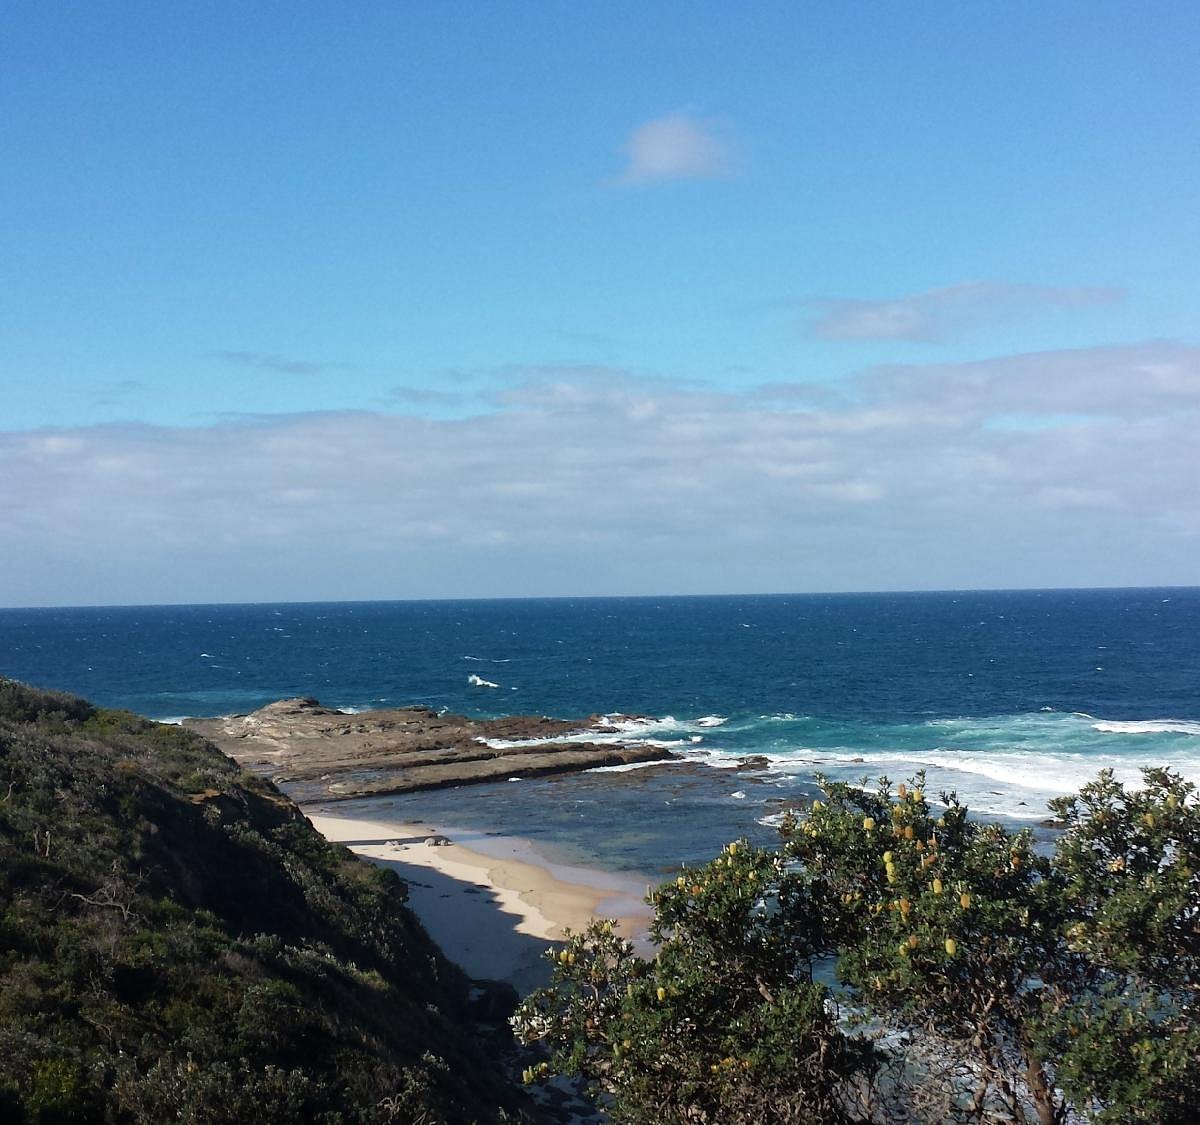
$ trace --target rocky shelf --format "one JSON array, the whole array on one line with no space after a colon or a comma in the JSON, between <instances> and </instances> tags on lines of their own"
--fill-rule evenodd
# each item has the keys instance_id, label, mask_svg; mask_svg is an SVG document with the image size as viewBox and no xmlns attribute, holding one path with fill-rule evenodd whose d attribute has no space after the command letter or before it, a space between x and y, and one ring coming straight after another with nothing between
<instances>
[{"instance_id":1,"label":"rocky shelf","mask_svg":"<svg viewBox=\"0 0 1200 1125\"><path fill-rule=\"evenodd\" d=\"M582 740L586 735L620 733L602 716L573 721L528 715L482 720L415 707L349 713L330 708L309 697L278 701L246 715L184 720L184 726L203 735L245 768L267 775L298 801L346 799L578 771L604 766L673 759L670 750L635 741L598 744Z\"/></svg>"}]
</instances>

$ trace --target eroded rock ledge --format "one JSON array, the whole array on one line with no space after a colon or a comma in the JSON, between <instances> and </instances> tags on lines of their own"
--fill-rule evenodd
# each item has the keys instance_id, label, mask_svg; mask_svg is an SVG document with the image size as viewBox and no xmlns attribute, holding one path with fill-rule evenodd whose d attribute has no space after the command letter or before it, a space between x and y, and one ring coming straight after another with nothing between
<instances>
[{"instance_id":1,"label":"eroded rock ledge","mask_svg":"<svg viewBox=\"0 0 1200 1125\"><path fill-rule=\"evenodd\" d=\"M482 721L416 706L351 714L325 707L312 697L277 701L247 715L185 720L183 726L198 732L246 768L268 775L298 801L344 799L585 770L599 766L663 760L675 757L669 750L634 741L599 745L579 739L585 735L619 732L600 715L573 721L525 715Z\"/></svg>"}]
</instances>

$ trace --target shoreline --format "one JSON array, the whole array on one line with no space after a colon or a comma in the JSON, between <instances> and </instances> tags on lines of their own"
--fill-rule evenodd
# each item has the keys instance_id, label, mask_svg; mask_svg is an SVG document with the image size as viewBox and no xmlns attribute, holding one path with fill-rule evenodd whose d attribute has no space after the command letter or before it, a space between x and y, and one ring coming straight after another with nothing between
<instances>
[{"instance_id":1,"label":"shoreline","mask_svg":"<svg viewBox=\"0 0 1200 1125\"><path fill-rule=\"evenodd\" d=\"M562 938L564 929L580 932L594 916L616 918L618 933L636 943L643 940L652 911L643 901L645 882L599 870L555 863L541 856L530 841L514 836L495 836L467 829L438 828L424 822L393 823L337 815L318 805L300 806L315 829L331 842L343 844L364 860L395 870L409 887L409 905L448 959L455 962L472 978L506 981L523 995L545 983L551 970L544 951ZM450 841L437 847L427 842L437 837Z\"/></svg>"}]
</instances>

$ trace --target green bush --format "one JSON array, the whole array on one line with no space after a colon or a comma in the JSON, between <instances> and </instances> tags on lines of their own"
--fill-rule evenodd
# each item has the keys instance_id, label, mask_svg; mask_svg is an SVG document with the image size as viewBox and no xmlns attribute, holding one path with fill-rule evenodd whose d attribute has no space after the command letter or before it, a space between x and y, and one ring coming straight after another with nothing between
<instances>
[{"instance_id":1,"label":"green bush","mask_svg":"<svg viewBox=\"0 0 1200 1125\"><path fill-rule=\"evenodd\" d=\"M519 1119L525 1101L482 1047L468 1018L468 981L444 959L405 905L403 882L325 841L272 784L248 775L202 739L185 731L0 680L0 1120L30 1125L99 1122L483 1122Z\"/></svg>"},{"instance_id":2,"label":"green bush","mask_svg":"<svg viewBox=\"0 0 1200 1125\"><path fill-rule=\"evenodd\" d=\"M932 807L920 776L893 792L886 778L874 789L822 782L824 798L783 825L781 848L770 852L734 842L717 859L654 892L653 959L639 957L604 924L595 925L557 951L553 984L525 1001L513 1021L523 1039L546 1044L550 1056L526 1072L530 1081L555 1072L582 1074L609 1097L617 1121L790 1122L1025 1121L1051 1125L1068 1120L1194 1122L1200 1078L1200 806L1191 786L1165 770L1149 770L1143 788L1131 793L1106 773L1075 796L1053 804L1064 825L1053 849L1035 847L1032 835L973 820L952 793ZM819 972L833 959L837 987L819 983Z\"/></svg>"}]
</instances>

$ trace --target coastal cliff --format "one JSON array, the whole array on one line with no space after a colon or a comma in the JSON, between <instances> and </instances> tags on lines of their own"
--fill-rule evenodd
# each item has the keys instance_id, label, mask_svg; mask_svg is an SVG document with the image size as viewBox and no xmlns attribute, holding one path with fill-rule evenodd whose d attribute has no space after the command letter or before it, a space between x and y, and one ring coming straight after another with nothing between
<instances>
[{"instance_id":1,"label":"coastal cliff","mask_svg":"<svg viewBox=\"0 0 1200 1125\"><path fill-rule=\"evenodd\" d=\"M194 733L0 679L0 1119L32 1123L108 1121L521 1121L526 1103L485 1051L468 979L442 956L405 904L406 886L393 872L362 862L321 837L270 781L246 772Z\"/></svg>"}]
</instances>

